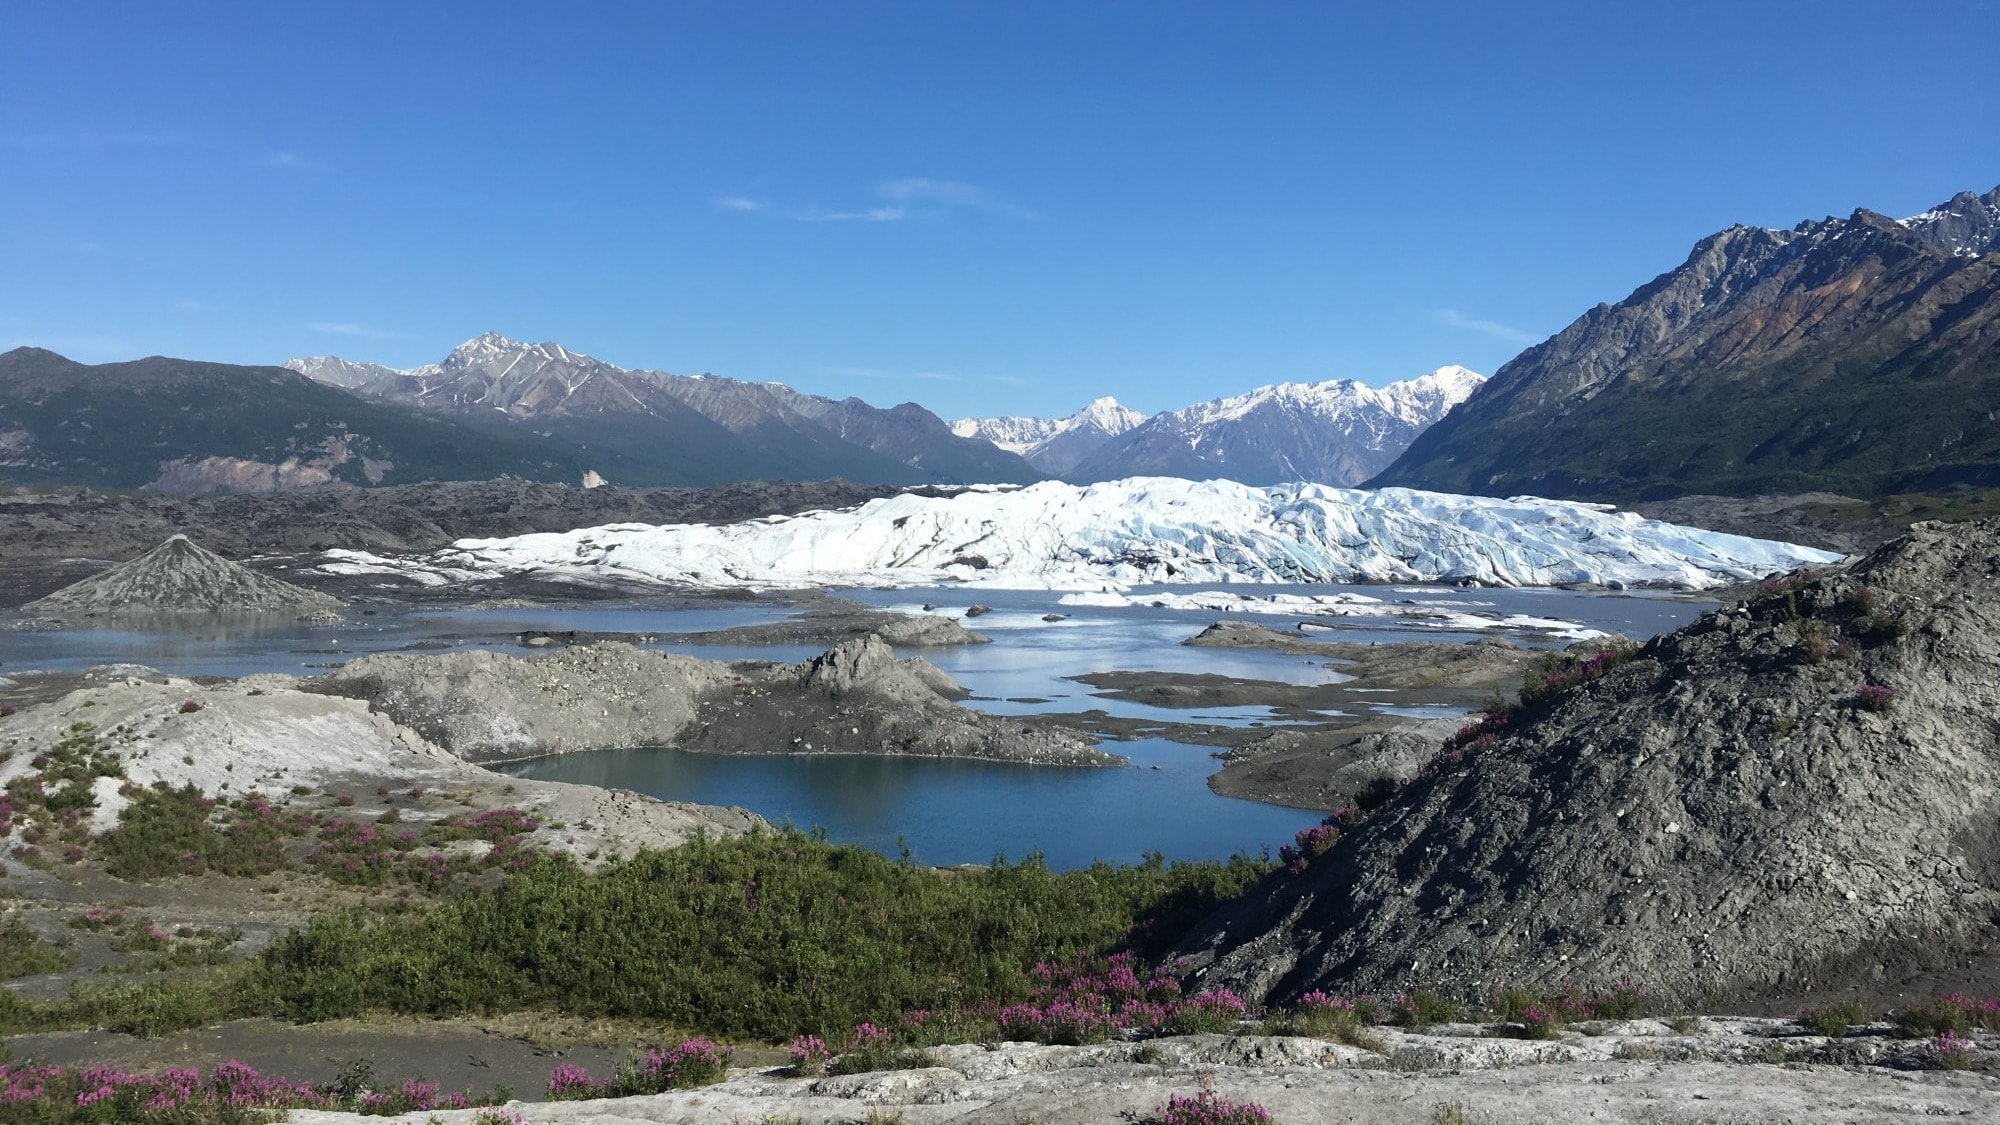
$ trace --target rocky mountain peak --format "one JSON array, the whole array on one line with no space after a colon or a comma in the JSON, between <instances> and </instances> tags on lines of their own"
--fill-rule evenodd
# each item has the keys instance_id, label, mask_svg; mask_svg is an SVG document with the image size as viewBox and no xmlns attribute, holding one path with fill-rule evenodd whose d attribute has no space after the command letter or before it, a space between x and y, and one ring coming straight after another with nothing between
<instances>
[{"instance_id":1,"label":"rocky mountain peak","mask_svg":"<svg viewBox=\"0 0 2000 1125\"><path fill-rule=\"evenodd\" d=\"M1899 221L1869 210L1800 223L1789 231L1736 225L1699 240L1684 262L1613 305L1597 305L1551 338L1522 352L1441 425L1430 429L1371 484L1481 493L1628 499L1705 492L1735 495L1827 489L1858 495L1974 483L1994 477L2000 453L1982 403L1993 402L1992 325L2000 319L2000 275L1988 256L2000 238L2000 188L1982 197L1965 192L1921 215Z\"/></svg>"},{"instance_id":2,"label":"rocky mountain peak","mask_svg":"<svg viewBox=\"0 0 2000 1125\"><path fill-rule=\"evenodd\" d=\"M1923 213L1900 220L1901 225L1926 241L1958 256L1973 256L2000 251L2000 185L1983 195L1963 190L1948 201Z\"/></svg>"}]
</instances>

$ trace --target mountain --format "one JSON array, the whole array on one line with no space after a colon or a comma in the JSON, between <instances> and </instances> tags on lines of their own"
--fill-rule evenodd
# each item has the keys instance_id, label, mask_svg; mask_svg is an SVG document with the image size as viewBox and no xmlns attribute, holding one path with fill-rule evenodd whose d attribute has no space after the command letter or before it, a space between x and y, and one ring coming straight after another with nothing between
<instances>
[{"instance_id":1,"label":"mountain","mask_svg":"<svg viewBox=\"0 0 2000 1125\"><path fill-rule=\"evenodd\" d=\"M1254 485L1301 481L1347 486L1379 473L1418 436L1481 385L1481 376L1462 367L1447 366L1420 377L1376 389L1351 380L1280 384L1154 416L1100 446L1061 475L1079 483L1142 475L1169 475L1197 479L1220 477Z\"/></svg>"},{"instance_id":2,"label":"mountain","mask_svg":"<svg viewBox=\"0 0 2000 1125\"><path fill-rule=\"evenodd\" d=\"M1041 478L1028 464L987 444L956 437L942 421L913 403L883 410L856 399L835 400L804 394L782 385L620 368L550 343L527 345L490 332L460 346L438 363L403 371L326 356L292 360L285 366L320 381L447 415L497 417L583 448L593 468L620 484L716 484L745 479L811 480L839 477L866 483L907 484L989 482L1021 483Z\"/></svg>"},{"instance_id":3,"label":"mountain","mask_svg":"<svg viewBox=\"0 0 2000 1125\"><path fill-rule=\"evenodd\" d=\"M0 480L67 483L188 493L208 491L265 492L307 487L515 477L574 483L586 468L572 449L529 431L447 419L358 396L278 367L240 366L155 357L124 363L84 365L40 348L19 348L0 355Z\"/></svg>"},{"instance_id":4,"label":"mountain","mask_svg":"<svg viewBox=\"0 0 2000 1125\"><path fill-rule=\"evenodd\" d=\"M1993 422L2000 381L2000 187L1982 196L1964 193L1921 215L1899 221L1865 210L1781 230L1736 226L1700 241L1685 262L1614 305L1600 305L1512 361L1370 483L1500 495L1520 494L1621 500L1828 491L1864 497L1966 484L2000 485L2000 428Z\"/></svg>"},{"instance_id":5,"label":"mountain","mask_svg":"<svg viewBox=\"0 0 2000 1125\"><path fill-rule=\"evenodd\" d=\"M1139 478L1082 486L1050 481L1018 489L969 490L942 497L905 493L841 510L821 510L725 525L607 526L462 544L419 558L386 559L335 551L319 568L330 573L474 574L494 578L522 575L589 580L611 573L625 580L721 587L901 586L949 583L1086 591L1081 597L1100 598L1106 588L1155 583L1303 583L1471 581L1497 585L1622 584L1702 588L1835 561L1840 556L1801 547L1665 524L1593 506L1529 498L1506 500L1395 490L1369 492L1306 484L1254 487L1228 481Z\"/></svg>"},{"instance_id":6,"label":"mountain","mask_svg":"<svg viewBox=\"0 0 2000 1125\"><path fill-rule=\"evenodd\" d=\"M1105 443L1143 423L1145 416L1118 404L1114 398L1102 396L1066 418L1054 419L1012 416L981 419L962 419L951 423L951 431L960 437L984 439L1001 449L1019 455L1037 469L1060 478Z\"/></svg>"}]
</instances>

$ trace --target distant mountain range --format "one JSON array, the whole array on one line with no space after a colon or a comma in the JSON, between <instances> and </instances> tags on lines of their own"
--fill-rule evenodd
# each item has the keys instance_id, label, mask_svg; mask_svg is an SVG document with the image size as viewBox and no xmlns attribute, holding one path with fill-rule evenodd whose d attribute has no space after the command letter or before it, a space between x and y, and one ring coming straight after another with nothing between
<instances>
[{"instance_id":1,"label":"distant mountain range","mask_svg":"<svg viewBox=\"0 0 2000 1125\"><path fill-rule=\"evenodd\" d=\"M1982 196L1966 192L1922 214L1898 221L1867 210L1781 230L1736 226L1701 240L1685 262L1614 305L1600 305L1505 365L1458 409L1418 437L1388 469L1368 482L1457 492L1634 501L1690 494L1751 495L1825 490L1864 498L1964 484L2000 486L2000 187Z\"/></svg>"},{"instance_id":2,"label":"distant mountain range","mask_svg":"<svg viewBox=\"0 0 2000 1125\"><path fill-rule=\"evenodd\" d=\"M1006 418L961 420L952 424L955 433L986 438L1025 457L1035 468L1077 484L1139 476L1175 476L1193 479L1222 478L1257 485L1302 481L1348 486L1385 469L1411 441L1479 387L1483 377L1462 367L1446 366L1423 376L1375 389L1352 380L1278 384L1145 418L1104 398L1065 419Z\"/></svg>"},{"instance_id":3,"label":"distant mountain range","mask_svg":"<svg viewBox=\"0 0 2000 1125\"><path fill-rule=\"evenodd\" d=\"M489 333L459 346L440 362L404 371L330 356L290 360L286 367L329 385L448 417L500 419L575 447L594 470L620 484L715 484L748 479L845 479L865 483L1025 483L1044 477L1015 454L956 435L936 416L911 402L883 410L855 398L838 400L801 393L783 385L620 368L550 343L526 344Z\"/></svg>"},{"instance_id":4,"label":"distant mountain range","mask_svg":"<svg viewBox=\"0 0 2000 1125\"><path fill-rule=\"evenodd\" d=\"M1113 397L1095 399L1076 413L1061 419L1012 416L983 419L962 419L951 423L952 432L963 437L983 439L1004 450L1020 455L1037 469L1054 476L1062 476L1110 440L1142 424L1147 416L1118 404Z\"/></svg>"},{"instance_id":5,"label":"distant mountain range","mask_svg":"<svg viewBox=\"0 0 2000 1125\"><path fill-rule=\"evenodd\" d=\"M880 409L855 398L835 400L776 384L623 369L549 343L525 344L490 333L460 346L439 363L403 370L326 356L291 360L285 366L334 387L450 417L508 421L579 449L581 458L617 484L716 483L727 480L844 478L863 483L1024 483L1050 476L1082 482L1145 475L1228 478L1256 485L1300 480L1349 486L1381 470L1420 432L1478 386L1481 377L1455 366L1378 390L1350 380L1282 384L1148 418L1105 397L1062 420L1020 417L962 420L948 425L915 403Z\"/></svg>"},{"instance_id":6,"label":"distant mountain range","mask_svg":"<svg viewBox=\"0 0 2000 1125\"><path fill-rule=\"evenodd\" d=\"M586 467L571 447L528 430L484 421L441 418L354 396L279 367L238 366L154 357L126 363L83 365L41 348L19 348L0 355L0 480L183 492L267 492L336 485L394 484L435 479L481 479L506 475L544 481L576 481Z\"/></svg>"}]
</instances>

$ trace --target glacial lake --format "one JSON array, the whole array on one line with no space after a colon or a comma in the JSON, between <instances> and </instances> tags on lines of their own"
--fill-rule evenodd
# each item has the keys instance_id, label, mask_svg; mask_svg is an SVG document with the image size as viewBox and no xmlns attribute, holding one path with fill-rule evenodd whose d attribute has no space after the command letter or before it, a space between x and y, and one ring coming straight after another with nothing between
<instances>
[{"instance_id":1,"label":"glacial lake","mask_svg":"<svg viewBox=\"0 0 2000 1125\"><path fill-rule=\"evenodd\" d=\"M1079 867L1095 860L1134 861L1155 850L1173 859L1213 859L1279 847L1317 814L1214 795L1205 780L1219 765L1209 748L1141 738L1105 747L1133 759L1132 767L1084 770L918 759L801 756L727 757L648 748L598 751L515 764L510 774L630 789L666 798L745 807L779 823L826 828L832 838L897 854L900 839L921 863L978 863L1040 851L1053 868ZM926 602L955 617L975 602L992 608L966 625L993 638L989 645L917 650L975 694L970 706L997 713L1074 712L1097 708L1122 717L1279 726L1264 708L1168 710L1101 698L1066 677L1105 671L1197 672L1310 685L1340 678L1323 660L1248 649L1188 648L1180 643L1219 619L1257 621L1282 630L1307 619L1333 626L1316 639L1360 641L1467 640L1481 634L1406 616L1311 617L1161 608L1145 604L1109 607L1063 605L1054 592L934 588L842 591L842 596L885 608L917 610ZM782 619L792 612L782 605L754 603L694 609L650 607L639 602L518 609L417 609L360 617L341 625L223 621L193 627L0 631L0 677L26 669L74 671L105 663L138 662L176 675L237 677L262 671L310 675L369 652L477 649L519 653L538 652L512 643L512 634L531 630L633 633L695 633ZM1395 609L1544 617L1641 638L1688 623L1712 603L1681 597L1540 590L1359 586L1283 587L1162 587L1162 595L1214 590L1248 593L1356 594L1385 600ZM799 660L819 652L817 646L655 645L707 659ZM1558 648L1565 640L1506 630L1517 643Z\"/></svg>"}]
</instances>

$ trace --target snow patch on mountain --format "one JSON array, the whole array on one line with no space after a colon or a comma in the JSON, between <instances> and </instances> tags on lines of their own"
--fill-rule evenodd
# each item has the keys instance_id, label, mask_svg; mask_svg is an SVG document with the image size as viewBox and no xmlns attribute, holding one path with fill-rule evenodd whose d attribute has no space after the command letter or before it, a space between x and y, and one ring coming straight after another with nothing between
<instances>
[{"instance_id":1,"label":"snow patch on mountain","mask_svg":"<svg viewBox=\"0 0 2000 1125\"><path fill-rule=\"evenodd\" d=\"M1452 364L1421 376L1377 388L1349 379L1309 383L1283 383L1157 415L1105 445L1065 475L1079 481L1116 479L1135 475L1222 476L1257 484L1303 481L1340 485L1355 485L1387 467L1416 437L1482 384L1482 375Z\"/></svg>"},{"instance_id":2,"label":"snow patch on mountain","mask_svg":"<svg viewBox=\"0 0 2000 1125\"><path fill-rule=\"evenodd\" d=\"M1021 456L1037 468L1060 476L1107 441L1142 424L1147 416L1118 404L1114 397L1097 398L1075 413L1062 419L1015 416L961 419L951 423L951 431L957 436L987 440L1001 449Z\"/></svg>"},{"instance_id":3,"label":"snow patch on mountain","mask_svg":"<svg viewBox=\"0 0 2000 1125\"><path fill-rule=\"evenodd\" d=\"M1918 215L1898 220L1900 225L1957 256L1972 257L2000 249L2000 186L1981 196L1968 191L1958 193L1945 203Z\"/></svg>"},{"instance_id":4,"label":"snow patch on mountain","mask_svg":"<svg viewBox=\"0 0 2000 1125\"><path fill-rule=\"evenodd\" d=\"M1031 589L1118 590L1149 583L1305 583L1470 581L1525 586L1590 583L1699 589L1840 558L1820 550L1667 524L1599 506L1522 497L1506 500L1395 489L1361 491L1301 483L1259 488L1227 481L1138 478L1085 486L1048 482L1014 490L966 492L943 498L904 494L852 508L720 525L620 525L459 543L417 559L387 559L358 552L330 551L319 568L330 573L399 573L434 582L522 575L590 582L612 579L708 587L909 586L951 582Z\"/></svg>"}]
</instances>

